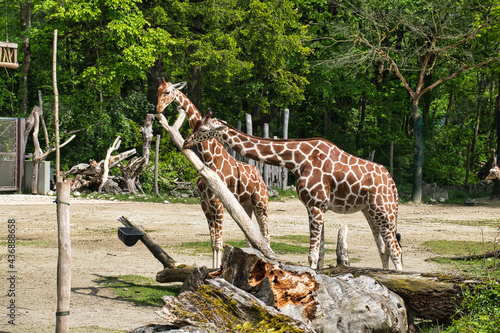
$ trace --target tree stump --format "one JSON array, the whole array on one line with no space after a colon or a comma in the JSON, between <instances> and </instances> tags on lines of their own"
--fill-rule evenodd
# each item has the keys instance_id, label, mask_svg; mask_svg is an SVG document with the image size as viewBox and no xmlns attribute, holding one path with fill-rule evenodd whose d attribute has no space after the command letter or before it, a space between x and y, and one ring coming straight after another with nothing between
<instances>
[{"instance_id":1,"label":"tree stump","mask_svg":"<svg viewBox=\"0 0 500 333\"><path fill-rule=\"evenodd\" d=\"M254 295L268 305L276 307L281 312L293 318L310 324L315 331L322 332L373 332L377 331L392 332L406 332L408 326L406 308L403 299L380 283L367 276L354 277L350 274L332 277L321 274L307 267L291 265L275 262L265 258L259 251L252 249L242 249L226 246L222 261L223 270L222 277L237 287Z\"/></svg>"}]
</instances>

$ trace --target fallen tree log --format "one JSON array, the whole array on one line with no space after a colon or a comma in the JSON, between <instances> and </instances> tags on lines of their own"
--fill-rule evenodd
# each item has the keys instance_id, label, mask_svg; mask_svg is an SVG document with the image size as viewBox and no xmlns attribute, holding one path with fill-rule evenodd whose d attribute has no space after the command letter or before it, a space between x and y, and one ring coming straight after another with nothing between
<instances>
[{"instance_id":1,"label":"fallen tree log","mask_svg":"<svg viewBox=\"0 0 500 333\"><path fill-rule=\"evenodd\" d=\"M314 332L307 324L282 314L278 310L266 305L256 297L237 288L225 280L221 279L210 279L193 291L184 292L177 297L169 296L163 296L164 305L158 315L177 327L195 326L194 332L204 332L200 328L208 332L236 332L240 331L253 332L277 331L286 332Z\"/></svg>"},{"instance_id":2,"label":"fallen tree log","mask_svg":"<svg viewBox=\"0 0 500 333\"><path fill-rule=\"evenodd\" d=\"M272 261L266 258L258 251L254 249L243 249L235 248L225 245L222 261L223 270L221 277L230 282L237 287L248 292L263 301L266 305L273 306L285 314L293 318L310 324L313 329L320 332L407 332L407 317L405 305L401 297L370 277L361 275L357 277L349 274L333 277L318 273L308 267L286 264Z\"/></svg>"},{"instance_id":3,"label":"fallen tree log","mask_svg":"<svg viewBox=\"0 0 500 333\"><path fill-rule=\"evenodd\" d=\"M162 263L165 268L172 268L176 266L176 261L170 256L155 242L153 238L151 238L143 228L135 223L126 218L127 217L122 216L117 220L127 227L133 227L137 229L143 233L143 235L140 240L149 250L154 256L157 259Z\"/></svg>"},{"instance_id":4,"label":"fallen tree log","mask_svg":"<svg viewBox=\"0 0 500 333\"><path fill-rule=\"evenodd\" d=\"M156 241L140 226L127 218L123 216L117 220L127 227L133 227L141 231L143 235L140 240L148 249L152 253L154 257L160 261L164 268L156 274L156 280L161 283L178 282L184 282L193 271L198 268L197 266L179 265L176 260L166 253ZM208 272L213 272L218 269L207 269Z\"/></svg>"},{"instance_id":5,"label":"fallen tree log","mask_svg":"<svg viewBox=\"0 0 500 333\"><path fill-rule=\"evenodd\" d=\"M330 267L320 270L321 273L331 276L336 276L348 273L357 276L365 275L371 277L384 285L389 289L402 297L411 314L416 317L443 323L450 322L451 318L456 312L460 305L463 299L462 294L464 289L468 286L483 283L480 281L464 277L439 274L427 274L415 272L403 272L390 270L349 267Z\"/></svg>"}]
</instances>

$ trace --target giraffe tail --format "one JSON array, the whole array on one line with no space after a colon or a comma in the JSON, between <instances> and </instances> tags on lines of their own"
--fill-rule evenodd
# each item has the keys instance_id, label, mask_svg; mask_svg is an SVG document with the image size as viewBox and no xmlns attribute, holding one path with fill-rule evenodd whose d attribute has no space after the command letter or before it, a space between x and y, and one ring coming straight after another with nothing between
<instances>
[{"instance_id":1,"label":"giraffe tail","mask_svg":"<svg viewBox=\"0 0 500 333\"><path fill-rule=\"evenodd\" d=\"M403 253L402 249L401 240L402 239L401 235L398 231L398 218L399 208L398 210L399 202L399 194L395 183L393 179L392 183L392 187L394 195L396 206L397 207L395 215L396 233L396 239L400 248L401 252L401 263L404 267L403 262Z\"/></svg>"}]
</instances>

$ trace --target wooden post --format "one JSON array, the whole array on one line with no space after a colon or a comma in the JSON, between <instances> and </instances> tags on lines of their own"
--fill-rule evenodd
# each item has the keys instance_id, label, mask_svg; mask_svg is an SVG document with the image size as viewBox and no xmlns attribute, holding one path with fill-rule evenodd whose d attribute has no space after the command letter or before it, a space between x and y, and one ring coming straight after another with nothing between
<instances>
[{"instance_id":1,"label":"wooden post","mask_svg":"<svg viewBox=\"0 0 500 333\"><path fill-rule=\"evenodd\" d=\"M161 136L159 134L157 135L156 136L155 157L154 176L154 188L155 194L158 198L159 195L158 184L158 176L159 152L159 148Z\"/></svg>"},{"instance_id":2,"label":"wooden post","mask_svg":"<svg viewBox=\"0 0 500 333\"><path fill-rule=\"evenodd\" d=\"M57 37L58 33L57 28L54 32L53 53L53 85L55 101L54 100L55 106L54 105L55 119L55 135L56 145L55 143L56 149L56 184L61 181L60 176L60 158L59 135L59 128L58 105L58 99L57 76Z\"/></svg>"},{"instance_id":3,"label":"wooden post","mask_svg":"<svg viewBox=\"0 0 500 333\"><path fill-rule=\"evenodd\" d=\"M70 207L69 203L70 197L70 182L58 182L56 191L57 195L57 212L58 234L58 255L57 278L57 301L56 324L56 333L64 333L69 332L69 317L70 303L71 281L71 251L70 228Z\"/></svg>"},{"instance_id":4,"label":"wooden post","mask_svg":"<svg viewBox=\"0 0 500 333\"><path fill-rule=\"evenodd\" d=\"M270 178L269 180L270 166L267 164L263 164L263 178L266 185L266 186L270 186ZM263 130L263 137L265 138L269 138L269 125L268 123L264 123Z\"/></svg>"},{"instance_id":5,"label":"wooden post","mask_svg":"<svg viewBox=\"0 0 500 333\"><path fill-rule=\"evenodd\" d=\"M337 246L336 250L337 260L337 265L340 266L348 267L350 266L348 254L347 237L348 229L347 225L343 224L342 224L339 230L338 235Z\"/></svg>"},{"instance_id":6,"label":"wooden post","mask_svg":"<svg viewBox=\"0 0 500 333\"><path fill-rule=\"evenodd\" d=\"M288 135L289 115L289 109L285 109L284 112L284 116L283 135L283 139L288 139ZM281 173L282 171L282 190L286 190L286 189L288 182L288 171L286 168L282 168Z\"/></svg>"},{"instance_id":7,"label":"wooden post","mask_svg":"<svg viewBox=\"0 0 500 333\"><path fill-rule=\"evenodd\" d=\"M246 133L249 135L253 135L253 129L252 118L251 114L245 113L246 123ZM251 159L247 159L247 163L250 165L255 165L255 161Z\"/></svg>"},{"instance_id":8,"label":"wooden post","mask_svg":"<svg viewBox=\"0 0 500 333\"><path fill-rule=\"evenodd\" d=\"M219 199L223 204L226 209L233 218L253 247L261 251L267 257L271 259L277 259L277 257L270 247L257 227L252 221L233 194L228 190L225 184L217 175L214 171L204 165L202 161L196 155L192 150L182 148L184 140L178 130L185 118L185 112L180 114L174 125L170 126L162 113L156 115L160 123L169 134L176 145L179 149L188 159L193 165L210 189Z\"/></svg>"}]
</instances>

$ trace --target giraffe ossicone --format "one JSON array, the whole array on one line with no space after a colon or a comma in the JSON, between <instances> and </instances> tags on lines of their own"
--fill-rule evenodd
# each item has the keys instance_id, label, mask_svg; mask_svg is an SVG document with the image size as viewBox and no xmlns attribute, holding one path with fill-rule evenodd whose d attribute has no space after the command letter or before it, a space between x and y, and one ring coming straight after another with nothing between
<instances>
[{"instance_id":1,"label":"giraffe ossicone","mask_svg":"<svg viewBox=\"0 0 500 333\"><path fill-rule=\"evenodd\" d=\"M255 167L238 161L232 157L218 140L210 140L197 145L201 160L219 176L243 207L250 218L255 214L261 232L269 244L270 239L267 222L268 218L268 197L266 185ZM213 256L212 267L219 267L221 260L220 252L223 247L222 237L223 215L223 205L200 177L197 183L201 198L201 205L209 226ZM186 82L173 84L162 78L159 81L158 94L157 113L162 113L168 105L174 101L186 111L190 127L192 128L203 118L194 104L179 90L186 86Z\"/></svg>"},{"instance_id":2,"label":"giraffe ossicone","mask_svg":"<svg viewBox=\"0 0 500 333\"><path fill-rule=\"evenodd\" d=\"M397 270L402 270L402 254L397 234L398 193L395 183L384 166L359 158L345 152L329 141L320 138L302 139L266 139L245 134L224 122L211 117L211 111L208 111L184 142L184 148L190 148L197 144L216 138L247 157L269 164L285 167L293 172L298 179L296 188L300 199L307 209L309 217L310 241L309 261L312 268L322 267L324 256L324 214L328 209L338 213L350 213L362 211L373 233L384 269L389 269L389 257Z\"/></svg>"}]
</instances>

